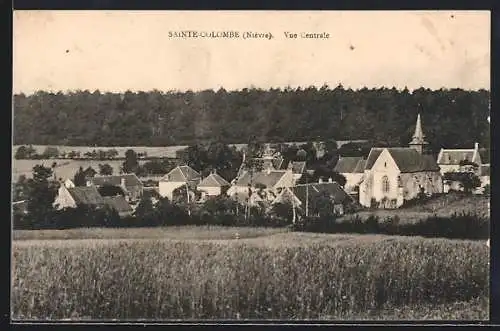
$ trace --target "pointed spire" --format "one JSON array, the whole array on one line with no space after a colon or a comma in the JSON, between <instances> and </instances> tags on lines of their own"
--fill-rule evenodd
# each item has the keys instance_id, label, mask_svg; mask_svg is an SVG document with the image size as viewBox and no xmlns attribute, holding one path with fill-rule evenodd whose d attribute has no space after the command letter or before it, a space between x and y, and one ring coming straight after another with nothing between
<instances>
[{"instance_id":1,"label":"pointed spire","mask_svg":"<svg viewBox=\"0 0 500 331\"><path fill-rule=\"evenodd\" d=\"M425 136L423 133L423 129L422 131L420 112L417 117L417 120L415 130L413 137L412 137L414 141L418 141L420 142L424 141Z\"/></svg>"},{"instance_id":2,"label":"pointed spire","mask_svg":"<svg viewBox=\"0 0 500 331\"><path fill-rule=\"evenodd\" d=\"M423 133L421 121L420 112L417 117L416 125L415 127L415 131L412 137L412 141L408 144L412 147L416 149L420 154L422 154L424 145L425 145L429 144L425 141L425 136Z\"/></svg>"}]
</instances>

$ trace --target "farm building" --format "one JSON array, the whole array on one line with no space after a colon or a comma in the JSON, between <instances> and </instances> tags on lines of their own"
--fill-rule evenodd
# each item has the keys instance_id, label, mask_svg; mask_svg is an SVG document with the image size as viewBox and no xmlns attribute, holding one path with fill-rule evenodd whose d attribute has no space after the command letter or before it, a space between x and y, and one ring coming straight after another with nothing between
<instances>
[{"instance_id":1,"label":"farm building","mask_svg":"<svg viewBox=\"0 0 500 331\"><path fill-rule=\"evenodd\" d=\"M439 167L432 156L423 154L424 147L426 144L421 126L420 115L418 117L414 135L409 147L372 148L366 161L363 179L360 186L359 201L362 206L369 207L375 206L381 208L397 208L401 206L405 200L410 200L416 198L420 192L429 195L443 192L443 183Z\"/></svg>"},{"instance_id":2,"label":"farm building","mask_svg":"<svg viewBox=\"0 0 500 331\"><path fill-rule=\"evenodd\" d=\"M285 188L272 203L290 203L304 212L306 208L309 208L307 214L313 216L315 212L313 207L316 201L322 196L327 196L331 199L333 210L331 212L337 215L343 215L347 206L355 203L355 201L338 183L330 181L328 182L324 182L304 184Z\"/></svg>"},{"instance_id":3,"label":"farm building","mask_svg":"<svg viewBox=\"0 0 500 331\"><path fill-rule=\"evenodd\" d=\"M105 203L103 197L99 193L95 186L74 187L63 185L61 185L58 190L58 192L53 205L57 209L71 208L75 208L81 205L97 207L102 207Z\"/></svg>"},{"instance_id":4,"label":"farm building","mask_svg":"<svg viewBox=\"0 0 500 331\"><path fill-rule=\"evenodd\" d=\"M123 217L132 216L133 213L133 209L123 196L110 196L108 197L103 197L104 203L113 209L117 211L120 217Z\"/></svg>"},{"instance_id":5,"label":"farm building","mask_svg":"<svg viewBox=\"0 0 500 331\"><path fill-rule=\"evenodd\" d=\"M306 171L306 162L304 161L291 161L288 166L288 170L291 170L293 174L294 182L295 183L299 180Z\"/></svg>"},{"instance_id":6,"label":"farm building","mask_svg":"<svg viewBox=\"0 0 500 331\"><path fill-rule=\"evenodd\" d=\"M482 164L481 156L479 150L479 144L475 142L475 147L472 149L441 149L438 155L437 162L440 168L441 173L443 174L447 172L457 172L466 170L468 169L464 169L464 161L470 163L474 163L479 166L483 165Z\"/></svg>"},{"instance_id":7,"label":"farm building","mask_svg":"<svg viewBox=\"0 0 500 331\"><path fill-rule=\"evenodd\" d=\"M340 157L334 169L337 172L343 175L346 179L345 190L350 194L354 194L358 186L358 189L361 182L362 182L366 161L363 157Z\"/></svg>"},{"instance_id":8,"label":"farm building","mask_svg":"<svg viewBox=\"0 0 500 331\"><path fill-rule=\"evenodd\" d=\"M237 178L234 183L229 189L227 194L232 197L236 197L239 201L243 197L248 198L250 191L251 193L252 199L271 201L273 201L281 189L286 187L290 187L294 185L294 180L292 170L272 170L269 168L265 170L253 173L249 171L244 171L241 177Z\"/></svg>"},{"instance_id":9,"label":"farm building","mask_svg":"<svg viewBox=\"0 0 500 331\"><path fill-rule=\"evenodd\" d=\"M120 187L129 201L135 201L139 200L143 193L144 188L143 184L136 175L132 173L132 174L113 175L107 176L96 176L91 179L88 185L92 185L98 188L108 185Z\"/></svg>"},{"instance_id":10,"label":"farm building","mask_svg":"<svg viewBox=\"0 0 500 331\"><path fill-rule=\"evenodd\" d=\"M215 172L205 178L198 184L197 189L202 192L202 197L209 196L217 196L223 194L225 194L231 185L231 184Z\"/></svg>"},{"instance_id":11,"label":"farm building","mask_svg":"<svg viewBox=\"0 0 500 331\"><path fill-rule=\"evenodd\" d=\"M162 197L166 197L171 200L173 200L175 190L185 185L189 190L194 190L201 181L201 175L197 171L190 167L186 165L181 165L183 166L178 166L172 170L167 174L160 179L159 184L159 193Z\"/></svg>"}]
</instances>

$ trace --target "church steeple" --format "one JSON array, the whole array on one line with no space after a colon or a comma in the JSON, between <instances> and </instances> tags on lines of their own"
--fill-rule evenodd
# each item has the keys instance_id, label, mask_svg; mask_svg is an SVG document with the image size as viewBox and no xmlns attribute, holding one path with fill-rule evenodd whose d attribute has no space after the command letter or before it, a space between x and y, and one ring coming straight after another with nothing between
<instances>
[{"instance_id":1,"label":"church steeple","mask_svg":"<svg viewBox=\"0 0 500 331\"><path fill-rule=\"evenodd\" d=\"M412 137L412 141L409 144L409 146L415 149L421 154L423 153L424 147L424 146L428 144L429 143L425 141L425 136L423 133L420 114L418 114L417 119L415 130L415 131Z\"/></svg>"}]
</instances>

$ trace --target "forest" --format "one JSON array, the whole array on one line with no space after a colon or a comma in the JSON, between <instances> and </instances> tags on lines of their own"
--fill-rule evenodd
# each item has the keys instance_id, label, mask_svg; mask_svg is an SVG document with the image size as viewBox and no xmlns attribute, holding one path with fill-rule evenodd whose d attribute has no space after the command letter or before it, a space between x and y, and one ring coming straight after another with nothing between
<instances>
[{"instance_id":1,"label":"forest","mask_svg":"<svg viewBox=\"0 0 500 331\"><path fill-rule=\"evenodd\" d=\"M161 91L112 93L81 91L51 93L39 91L31 95L17 94L13 98L14 118L14 144L72 145L77 146L151 146L188 145L211 142L230 143L302 141L335 139L339 140L366 139L378 145L407 145L413 133L417 113L421 114L423 127L431 152L443 147L451 148L456 147L471 148L476 140L483 148L489 148L490 134L488 121L490 92L485 90L469 91L458 89L433 90L422 88L414 90L390 88L365 88L357 90L347 89L340 85L332 89L326 85L322 87L272 89L268 90L253 88L231 91L223 89L194 92Z\"/></svg>"}]
</instances>

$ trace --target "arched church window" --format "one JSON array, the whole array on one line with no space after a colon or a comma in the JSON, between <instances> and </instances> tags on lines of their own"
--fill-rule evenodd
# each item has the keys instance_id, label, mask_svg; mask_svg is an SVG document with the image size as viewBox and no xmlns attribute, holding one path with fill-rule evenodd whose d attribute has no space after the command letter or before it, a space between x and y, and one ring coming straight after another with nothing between
<instances>
[{"instance_id":1,"label":"arched church window","mask_svg":"<svg viewBox=\"0 0 500 331\"><path fill-rule=\"evenodd\" d=\"M389 180L387 176L383 176L385 177L382 177L382 190L384 193L388 193L390 190L390 185Z\"/></svg>"}]
</instances>

